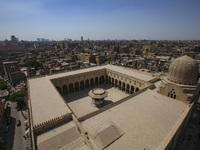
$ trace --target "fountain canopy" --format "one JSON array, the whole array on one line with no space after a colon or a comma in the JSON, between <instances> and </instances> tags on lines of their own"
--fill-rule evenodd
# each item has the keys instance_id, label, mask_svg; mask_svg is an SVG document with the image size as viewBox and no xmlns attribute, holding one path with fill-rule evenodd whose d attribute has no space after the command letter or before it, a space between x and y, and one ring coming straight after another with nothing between
<instances>
[{"instance_id":1,"label":"fountain canopy","mask_svg":"<svg viewBox=\"0 0 200 150\"><path fill-rule=\"evenodd\" d=\"M96 106L102 106L103 105L105 100L104 99L108 96L108 92L106 91L102 88L96 88L92 90L91 89L88 95L92 98L92 104Z\"/></svg>"}]
</instances>

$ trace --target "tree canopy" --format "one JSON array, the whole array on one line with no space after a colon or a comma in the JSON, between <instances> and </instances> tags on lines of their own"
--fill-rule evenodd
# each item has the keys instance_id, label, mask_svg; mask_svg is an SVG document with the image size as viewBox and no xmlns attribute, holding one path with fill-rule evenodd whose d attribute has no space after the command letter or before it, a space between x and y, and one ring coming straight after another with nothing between
<instances>
[{"instance_id":1,"label":"tree canopy","mask_svg":"<svg viewBox=\"0 0 200 150\"><path fill-rule=\"evenodd\" d=\"M8 85L6 81L2 80L1 82L0 80L0 89L3 90L7 89L8 87Z\"/></svg>"},{"instance_id":2,"label":"tree canopy","mask_svg":"<svg viewBox=\"0 0 200 150\"><path fill-rule=\"evenodd\" d=\"M26 65L24 66L34 68L37 70L39 67L42 67L42 64L38 62L33 60L34 61L30 61L24 64Z\"/></svg>"},{"instance_id":3,"label":"tree canopy","mask_svg":"<svg viewBox=\"0 0 200 150\"><path fill-rule=\"evenodd\" d=\"M26 105L27 95L25 92L20 91L18 92L12 93L9 98L11 100L9 101L17 102L17 106L21 109L22 107Z\"/></svg>"}]
</instances>

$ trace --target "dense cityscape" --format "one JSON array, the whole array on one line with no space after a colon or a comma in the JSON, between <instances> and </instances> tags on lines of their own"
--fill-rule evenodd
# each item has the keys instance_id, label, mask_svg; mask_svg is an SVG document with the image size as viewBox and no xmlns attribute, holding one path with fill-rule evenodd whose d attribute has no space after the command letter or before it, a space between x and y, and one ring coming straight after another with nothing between
<instances>
[{"instance_id":1,"label":"dense cityscape","mask_svg":"<svg viewBox=\"0 0 200 150\"><path fill-rule=\"evenodd\" d=\"M72 41L71 39L60 41L50 41L47 39L42 38L38 38L37 41L19 41L18 38L12 35L10 40L0 41L0 55L1 59L0 63L1 75L6 75L6 78L13 82L13 85L19 84L20 81L25 81L25 76L30 77L54 73L57 72L71 70L76 69L80 69L107 64L111 64L138 69L148 72L155 73L164 73L168 72L169 64L176 58L185 55L187 55L199 61L200 53L200 41L167 41L139 40L114 40L94 41L89 39L85 40L81 36L79 41ZM3 65L5 62L11 65L15 64L17 69L13 72L17 72L22 75L24 72L24 79L18 80L14 80L9 78L7 73L4 72Z\"/></svg>"}]
</instances>

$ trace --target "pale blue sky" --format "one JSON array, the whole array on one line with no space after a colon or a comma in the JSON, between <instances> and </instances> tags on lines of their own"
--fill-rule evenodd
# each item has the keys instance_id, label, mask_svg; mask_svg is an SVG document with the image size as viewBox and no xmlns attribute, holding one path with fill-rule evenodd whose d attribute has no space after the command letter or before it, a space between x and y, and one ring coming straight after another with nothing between
<instances>
[{"instance_id":1,"label":"pale blue sky","mask_svg":"<svg viewBox=\"0 0 200 150\"><path fill-rule=\"evenodd\" d=\"M0 0L0 40L10 39L10 35L14 35L21 40L36 40L37 37L58 40L62 40L65 38L70 38L74 40L80 40L81 35L85 39L89 38L93 40L114 39L142 39L163 40L200 40L200 0Z\"/></svg>"}]
</instances>

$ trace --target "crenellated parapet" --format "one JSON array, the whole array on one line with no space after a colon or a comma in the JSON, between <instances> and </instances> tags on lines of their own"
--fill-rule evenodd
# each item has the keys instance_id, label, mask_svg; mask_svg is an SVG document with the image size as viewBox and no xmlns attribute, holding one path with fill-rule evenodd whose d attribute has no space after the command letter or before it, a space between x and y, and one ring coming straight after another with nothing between
<instances>
[{"instance_id":1,"label":"crenellated parapet","mask_svg":"<svg viewBox=\"0 0 200 150\"><path fill-rule=\"evenodd\" d=\"M51 119L35 125L34 124L33 129L35 134L39 134L39 133L43 132L43 131L53 127L59 124L63 123L67 121L72 120L72 114L63 114L65 115L60 115L62 116L56 117Z\"/></svg>"}]
</instances>

